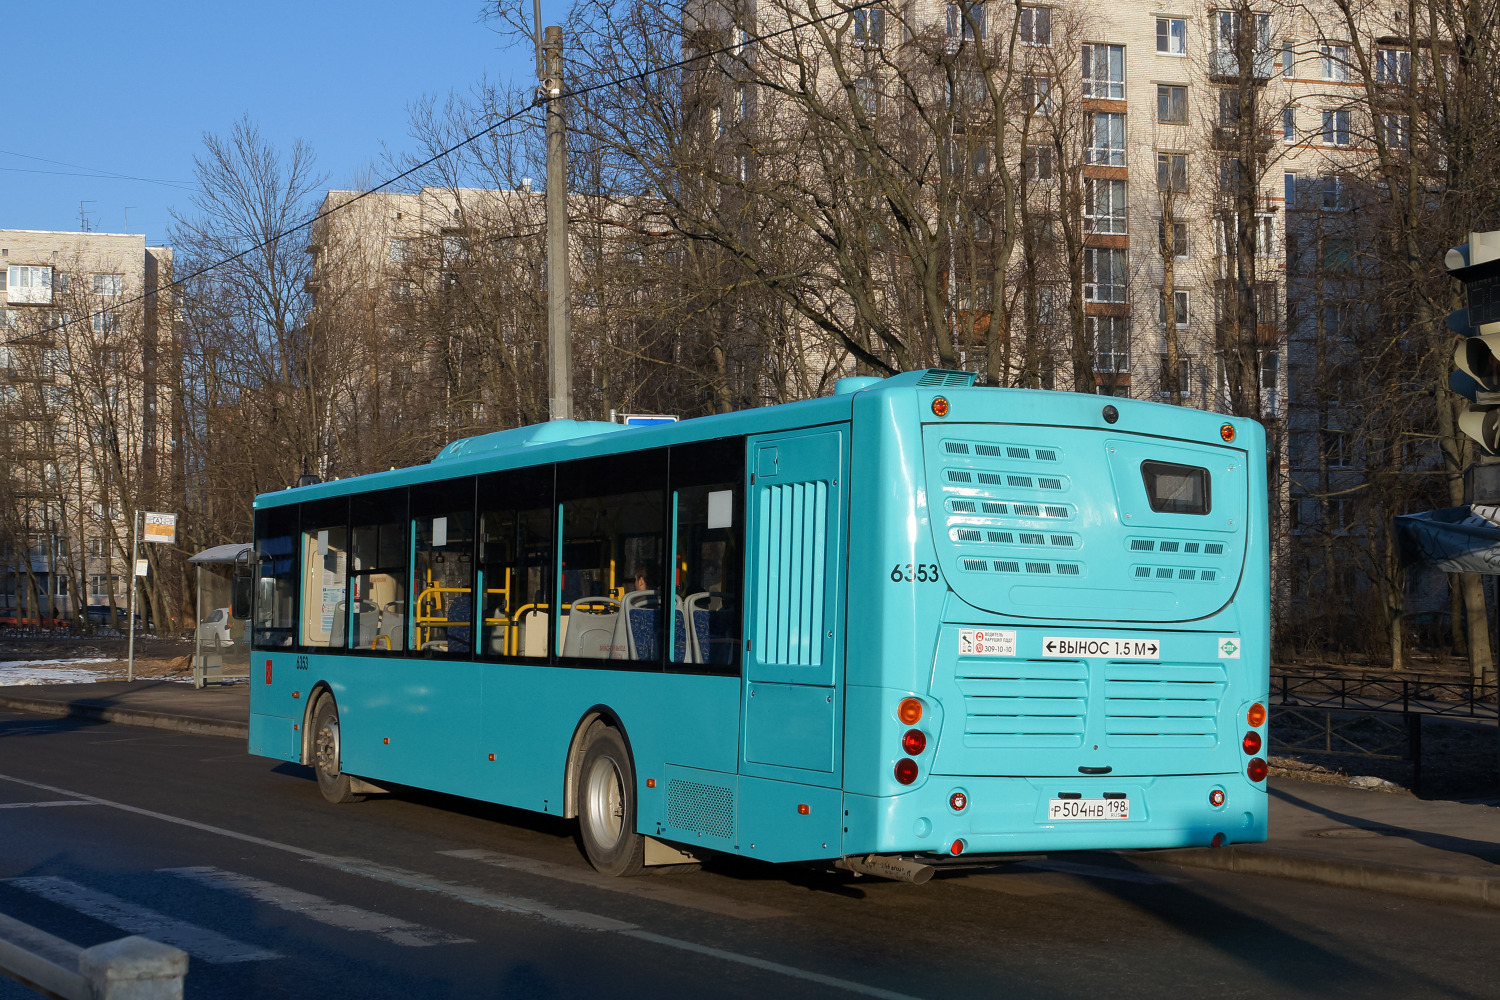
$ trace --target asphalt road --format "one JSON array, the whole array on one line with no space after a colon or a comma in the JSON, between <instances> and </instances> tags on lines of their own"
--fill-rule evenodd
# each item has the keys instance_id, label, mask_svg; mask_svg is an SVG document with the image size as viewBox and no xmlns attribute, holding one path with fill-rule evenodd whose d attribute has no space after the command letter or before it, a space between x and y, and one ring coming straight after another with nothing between
<instances>
[{"instance_id":1,"label":"asphalt road","mask_svg":"<svg viewBox=\"0 0 1500 1000\"><path fill-rule=\"evenodd\" d=\"M699 870L612 881L593 874L578 853L569 823L457 799L413 792L345 806L326 805L306 769L247 756L240 742L90 722L0 713L0 911L86 947L137 932L190 952L187 996L360 998L835 997L1493 997L1500 994L1500 967L1488 942L1500 941L1500 913L1277 880L1152 864L1132 855L1061 856L987 872L942 874L923 887L722 858ZM0 999L33 995L0 979Z\"/></svg>"}]
</instances>

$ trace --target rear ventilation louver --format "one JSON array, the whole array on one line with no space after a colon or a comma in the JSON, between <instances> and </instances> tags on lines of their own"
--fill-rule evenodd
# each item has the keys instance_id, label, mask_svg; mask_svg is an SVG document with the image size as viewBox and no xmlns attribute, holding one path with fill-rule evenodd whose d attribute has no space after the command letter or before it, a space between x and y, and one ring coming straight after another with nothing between
<instances>
[{"instance_id":1,"label":"rear ventilation louver","mask_svg":"<svg viewBox=\"0 0 1500 1000\"><path fill-rule=\"evenodd\" d=\"M1024 574L1050 576L1054 575L1067 576L1081 576L1083 567L1078 563L1027 561L1000 559L989 560L965 557L959 561L965 571L979 573L990 572L1008 574Z\"/></svg>"},{"instance_id":2,"label":"rear ventilation louver","mask_svg":"<svg viewBox=\"0 0 1500 1000\"><path fill-rule=\"evenodd\" d=\"M976 373L937 369L927 369L917 382L918 387L969 387L973 385L977 377Z\"/></svg>"}]
</instances>

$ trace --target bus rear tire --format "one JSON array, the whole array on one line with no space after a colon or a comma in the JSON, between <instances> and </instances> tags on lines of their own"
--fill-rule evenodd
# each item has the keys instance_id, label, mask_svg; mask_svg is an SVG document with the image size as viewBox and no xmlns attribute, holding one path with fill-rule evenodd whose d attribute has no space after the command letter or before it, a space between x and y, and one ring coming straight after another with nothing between
<instances>
[{"instance_id":1,"label":"bus rear tire","mask_svg":"<svg viewBox=\"0 0 1500 1000\"><path fill-rule=\"evenodd\" d=\"M362 801L364 796L355 794L349 774L342 773L339 715L333 696L325 694L317 703L312 730L312 762L321 794L331 804L344 804Z\"/></svg>"},{"instance_id":2,"label":"bus rear tire","mask_svg":"<svg viewBox=\"0 0 1500 1000\"><path fill-rule=\"evenodd\" d=\"M638 876L644 869L645 839L636 831L637 811L634 766L621 734L614 728L602 726L586 747L580 773L577 809L581 841L588 861L600 873L611 876Z\"/></svg>"}]
</instances>

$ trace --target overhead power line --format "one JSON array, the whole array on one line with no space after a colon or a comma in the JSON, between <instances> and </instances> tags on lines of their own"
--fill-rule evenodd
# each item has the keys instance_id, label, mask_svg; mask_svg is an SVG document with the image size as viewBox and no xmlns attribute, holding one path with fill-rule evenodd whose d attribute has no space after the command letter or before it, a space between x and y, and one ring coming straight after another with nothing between
<instances>
[{"instance_id":1,"label":"overhead power line","mask_svg":"<svg viewBox=\"0 0 1500 1000\"><path fill-rule=\"evenodd\" d=\"M392 186L543 105L542 97L538 96L522 107L409 168L335 206L319 212L306 220L279 232L256 244L199 268L162 286L113 304L112 308L87 314L75 320L70 318L67 324L82 323L106 312L113 312L179 286L250 255L311 226L324 219ZM686 58L563 92L562 99L579 97L592 92L643 80L658 74L682 68L703 60L726 54L737 54L747 46L824 22L844 17L856 11L880 5L885 0L862 0L828 14L795 23L776 30L738 40L732 44L701 52ZM62 329L63 323L26 335L5 340L5 344L23 344L29 340Z\"/></svg>"}]
</instances>

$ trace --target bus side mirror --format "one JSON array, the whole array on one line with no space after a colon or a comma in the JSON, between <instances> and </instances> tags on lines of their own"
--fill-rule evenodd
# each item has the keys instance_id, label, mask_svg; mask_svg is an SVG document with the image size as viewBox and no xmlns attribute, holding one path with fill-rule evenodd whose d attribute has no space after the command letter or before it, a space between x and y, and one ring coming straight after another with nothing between
<instances>
[{"instance_id":1,"label":"bus side mirror","mask_svg":"<svg viewBox=\"0 0 1500 1000\"><path fill-rule=\"evenodd\" d=\"M233 580L230 615L234 618L240 620L249 620L251 613L252 580L248 577L237 577Z\"/></svg>"}]
</instances>

